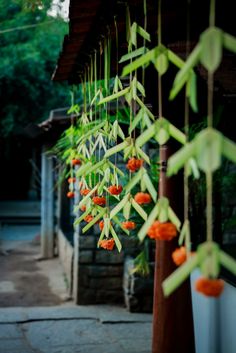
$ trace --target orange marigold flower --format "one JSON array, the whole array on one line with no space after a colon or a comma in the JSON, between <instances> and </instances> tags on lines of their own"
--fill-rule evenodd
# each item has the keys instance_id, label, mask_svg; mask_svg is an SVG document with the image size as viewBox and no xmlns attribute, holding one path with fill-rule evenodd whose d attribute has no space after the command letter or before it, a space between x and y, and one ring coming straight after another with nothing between
<instances>
[{"instance_id":1,"label":"orange marigold flower","mask_svg":"<svg viewBox=\"0 0 236 353\"><path fill-rule=\"evenodd\" d=\"M70 191L67 193L67 197L70 198L74 198L75 194L74 192Z\"/></svg>"},{"instance_id":2,"label":"orange marigold flower","mask_svg":"<svg viewBox=\"0 0 236 353\"><path fill-rule=\"evenodd\" d=\"M68 179L68 183L72 183L76 182L76 178L74 177L69 177Z\"/></svg>"},{"instance_id":3,"label":"orange marigold flower","mask_svg":"<svg viewBox=\"0 0 236 353\"><path fill-rule=\"evenodd\" d=\"M195 287L196 291L197 291L205 295L205 296L218 297L222 292L224 288L224 281L220 279L211 279L203 277L200 277L195 283Z\"/></svg>"},{"instance_id":4,"label":"orange marigold flower","mask_svg":"<svg viewBox=\"0 0 236 353\"><path fill-rule=\"evenodd\" d=\"M85 196L92 190L88 189L84 189L80 191L80 194L83 196Z\"/></svg>"},{"instance_id":5,"label":"orange marigold flower","mask_svg":"<svg viewBox=\"0 0 236 353\"><path fill-rule=\"evenodd\" d=\"M136 223L132 221L124 221L126 222L122 222L122 224L123 228L124 228L128 230L132 230L136 227Z\"/></svg>"},{"instance_id":6,"label":"orange marigold flower","mask_svg":"<svg viewBox=\"0 0 236 353\"><path fill-rule=\"evenodd\" d=\"M114 239L112 238L113 239L109 239L101 240L99 243L99 247L109 250L113 250L115 243Z\"/></svg>"},{"instance_id":7,"label":"orange marigold flower","mask_svg":"<svg viewBox=\"0 0 236 353\"><path fill-rule=\"evenodd\" d=\"M99 222L99 227L101 231L103 230L104 226L104 221L103 220Z\"/></svg>"},{"instance_id":8,"label":"orange marigold flower","mask_svg":"<svg viewBox=\"0 0 236 353\"><path fill-rule=\"evenodd\" d=\"M118 195L122 192L123 188L121 185L115 186L117 185L113 185L109 187L108 186L108 190L110 194L114 195Z\"/></svg>"},{"instance_id":9,"label":"orange marigold flower","mask_svg":"<svg viewBox=\"0 0 236 353\"><path fill-rule=\"evenodd\" d=\"M141 165L142 167L144 161L141 159L137 159L134 157L130 159L129 160L127 164L126 163L126 168L132 172L134 172L141 168Z\"/></svg>"},{"instance_id":10,"label":"orange marigold flower","mask_svg":"<svg viewBox=\"0 0 236 353\"><path fill-rule=\"evenodd\" d=\"M81 211L84 212L86 211L86 206L84 205L83 204L80 208Z\"/></svg>"},{"instance_id":11,"label":"orange marigold flower","mask_svg":"<svg viewBox=\"0 0 236 353\"><path fill-rule=\"evenodd\" d=\"M173 223L169 222L161 223L159 221L155 221L152 225L148 230L147 234L150 238L154 239L165 240L170 240L176 236L177 235L177 231L176 227Z\"/></svg>"},{"instance_id":12,"label":"orange marigold flower","mask_svg":"<svg viewBox=\"0 0 236 353\"><path fill-rule=\"evenodd\" d=\"M88 215L84 218L84 222L85 221L88 223L92 221L94 217L90 214Z\"/></svg>"},{"instance_id":13,"label":"orange marigold flower","mask_svg":"<svg viewBox=\"0 0 236 353\"><path fill-rule=\"evenodd\" d=\"M73 166L82 164L80 163L82 162L78 159L72 159L71 163L72 165Z\"/></svg>"},{"instance_id":14,"label":"orange marigold flower","mask_svg":"<svg viewBox=\"0 0 236 353\"><path fill-rule=\"evenodd\" d=\"M136 194L134 198L134 199L137 203L141 205L144 204L149 204L151 201L151 196L147 193L140 192Z\"/></svg>"},{"instance_id":15,"label":"orange marigold flower","mask_svg":"<svg viewBox=\"0 0 236 353\"><path fill-rule=\"evenodd\" d=\"M103 230L104 226L104 221L103 220L99 222L99 227L101 231ZM109 223L112 224L112 222Z\"/></svg>"},{"instance_id":16,"label":"orange marigold flower","mask_svg":"<svg viewBox=\"0 0 236 353\"><path fill-rule=\"evenodd\" d=\"M177 266L179 266L185 262L187 258L186 248L184 246L180 246L182 247L176 249L172 254L172 258L174 262Z\"/></svg>"},{"instance_id":17,"label":"orange marigold flower","mask_svg":"<svg viewBox=\"0 0 236 353\"><path fill-rule=\"evenodd\" d=\"M92 198L93 202L95 202L93 203L97 205L104 206L106 203L106 198L101 196L102 197L96 196Z\"/></svg>"}]
</instances>

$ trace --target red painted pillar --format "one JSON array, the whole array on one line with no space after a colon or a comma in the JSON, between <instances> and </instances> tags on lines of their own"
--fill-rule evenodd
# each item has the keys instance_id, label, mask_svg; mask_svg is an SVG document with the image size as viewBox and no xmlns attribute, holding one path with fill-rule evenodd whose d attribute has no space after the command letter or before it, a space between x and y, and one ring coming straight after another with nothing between
<instances>
[{"instance_id":1,"label":"red painted pillar","mask_svg":"<svg viewBox=\"0 0 236 353\"><path fill-rule=\"evenodd\" d=\"M171 255L177 246L177 239L170 241L156 241L154 284L153 319L153 330L152 353L195 353L191 297L190 286L189 279L183 285L167 298L164 297L162 289L162 282L167 277L177 268L172 260ZM168 157L171 155L171 147L167 145L160 146L160 165L159 196L165 196L169 199L171 207L176 211L177 215L182 214L183 205L182 180L178 181L178 177L166 178L166 165Z\"/></svg>"}]
</instances>

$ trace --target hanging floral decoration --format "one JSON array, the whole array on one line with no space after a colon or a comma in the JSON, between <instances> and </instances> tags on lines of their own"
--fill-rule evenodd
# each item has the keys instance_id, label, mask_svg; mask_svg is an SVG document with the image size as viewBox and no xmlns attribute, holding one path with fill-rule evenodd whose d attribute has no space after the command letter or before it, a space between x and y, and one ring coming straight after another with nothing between
<instances>
[{"instance_id":1,"label":"hanging floral decoration","mask_svg":"<svg viewBox=\"0 0 236 353\"><path fill-rule=\"evenodd\" d=\"M236 144L213 127L213 77L222 60L224 49L236 53L236 38L215 26L215 0L210 1L209 27L200 36L199 41L185 61L163 44L161 34L161 0L159 0L158 15L158 46L149 48L147 43L151 43L151 37L147 30L135 22L131 24L129 11L127 11L127 27L128 53L121 57L120 64L124 65L121 77L117 75L112 80L110 74L111 52L111 31L100 43L100 50L91 55L91 61L81 77L83 97L83 107L81 111L74 102L69 112L76 114L78 131L73 136L73 146L65 152L67 160L73 170L68 181L71 188L67 196L74 199L75 194L80 194L81 198L75 205L75 211L83 211L76 217L75 225L84 222L88 223L82 227L82 233L86 233L91 227L98 223L101 231L97 245L105 250L122 249L119 232L127 234L138 226L130 217L132 211L139 217L142 223L137 232L140 242L149 239L171 242L173 238L178 237L180 247L174 251L171 259L178 267L163 283L164 296L168 296L185 281L194 269L199 268L203 276L195 284L196 290L208 296L219 296L224 286L219 276L221 265L236 276L236 261L221 249L219 245L213 241L212 226L212 187L213 173L220 168L223 156L236 164ZM203 129L190 141L187 131L183 132L163 116L161 83L164 75L172 64L178 69L169 97L172 101L181 90L185 90L186 101L194 113L198 111L196 76L194 69L198 63L208 71L208 108L207 127ZM184 168L185 180L185 218L182 225L166 197L158 194L150 174L151 162L145 147L151 140L161 146L171 138L179 143L179 150L169 158L167 168L168 177L172 176ZM190 174L197 179L202 171L206 177L206 241L198 246L195 253L191 253L191 243L190 224L188 212L188 178ZM158 75L158 117L156 118L145 102L145 84L138 81L137 71L146 69L149 64L154 65ZM119 103L121 98L125 104L126 117L123 121L129 121L127 137L122 127L122 121L119 115ZM100 52L100 64L104 59L104 77L97 78L97 57ZM109 109L111 103L115 103L117 108L112 120ZM117 162L117 158L123 156L124 169ZM142 39L144 45L138 48L137 44ZM143 252L138 259L143 262L144 257ZM128 177L128 182L124 184L124 177ZM122 81L126 76L126 86ZM75 183L81 183L74 189ZM135 102L136 110L132 109ZM71 134L72 128L66 134Z\"/></svg>"}]
</instances>

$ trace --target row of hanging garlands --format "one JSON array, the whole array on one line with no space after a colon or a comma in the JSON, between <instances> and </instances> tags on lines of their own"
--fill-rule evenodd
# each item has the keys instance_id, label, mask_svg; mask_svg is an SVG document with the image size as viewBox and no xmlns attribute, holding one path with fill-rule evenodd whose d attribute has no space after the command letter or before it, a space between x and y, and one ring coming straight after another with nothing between
<instances>
[{"instance_id":1,"label":"row of hanging garlands","mask_svg":"<svg viewBox=\"0 0 236 353\"><path fill-rule=\"evenodd\" d=\"M225 284L219 277L221 265L236 276L236 261L222 250L218 244L213 241L213 206L212 197L214 172L221 167L222 156L236 164L236 144L213 127L213 100L214 74L221 63L224 49L236 54L236 38L217 27L215 23L215 0L210 0L209 13L209 25L199 37L199 41L191 52L187 42L185 61L162 43L161 22L161 0L159 0L157 29L158 37L158 46L150 48L150 36L147 30L146 0L144 0L144 24L131 23L129 9L127 8L126 20L128 49L128 53L119 59L118 30L115 20L117 76L110 78L111 38L110 32L99 44L99 48L91 56L90 65L86 66L81 85L83 100L82 110L75 100L76 95L72 94L72 106L68 113L74 115L71 126L57 144L57 148L63 152L63 158L70 167L69 188L68 197L73 198L77 194L81 195L74 212L81 211L75 221L75 226L83 221L82 234L86 232L97 223L101 231L97 246L109 250L116 248L121 252L122 246L118 233L122 232L126 234L136 233L141 243L150 238L168 242L178 236L179 247L172 255L172 259L179 267L162 283L165 296L170 295L197 267L203 275L195 283L196 290L208 296L219 296ZM152 173L152 162L149 157L146 146L152 141L162 146L171 138L179 142L179 150L168 159L167 173L169 177L184 169L184 221L182 225L166 197L158 197L155 184L157 180ZM206 240L198 246L195 252L191 252L191 240L189 214L189 177L198 178L201 172L206 176L206 209L201 217L206 217ZM178 70L169 97L172 101L182 89L185 94L184 132L180 130L164 117L162 105L162 81L164 75L173 64ZM197 95L196 74L194 69L196 65L202 65L207 71L207 125L190 140L189 133L189 106L193 113L197 111ZM153 64L158 74L158 118L155 117L145 102L145 69ZM118 62L124 65L121 77L118 76ZM119 159L122 154L126 168L120 168ZM142 225L138 227L132 216L135 213ZM141 70L141 83L137 78Z\"/></svg>"}]
</instances>

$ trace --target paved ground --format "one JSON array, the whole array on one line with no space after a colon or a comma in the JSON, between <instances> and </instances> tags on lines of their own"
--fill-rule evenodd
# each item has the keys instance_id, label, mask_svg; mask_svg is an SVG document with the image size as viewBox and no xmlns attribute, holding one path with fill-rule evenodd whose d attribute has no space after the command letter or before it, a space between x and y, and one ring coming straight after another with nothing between
<instances>
[{"instance_id":1,"label":"paved ground","mask_svg":"<svg viewBox=\"0 0 236 353\"><path fill-rule=\"evenodd\" d=\"M39 238L40 227L35 225L6 225L0 228L0 307L27 306L42 306L63 304L68 295L65 277L63 273L63 270L58 258L48 260L38 261L40 254L40 236Z\"/></svg>"},{"instance_id":2,"label":"paved ground","mask_svg":"<svg viewBox=\"0 0 236 353\"><path fill-rule=\"evenodd\" d=\"M98 306L79 306L36 308L12 308L0 309L0 353L151 353L151 314L146 314L128 313L125 308L106 306L102 305Z\"/></svg>"},{"instance_id":3,"label":"paved ground","mask_svg":"<svg viewBox=\"0 0 236 353\"><path fill-rule=\"evenodd\" d=\"M63 275L63 271L58 259L38 261L40 249L38 240L39 226L7 226L0 229L0 353L151 353L151 322L152 316L148 314L129 313L126 309L121 307L100 305L92 306L76 306L70 301L65 300L67 293L66 284Z\"/></svg>"}]
</instances>

